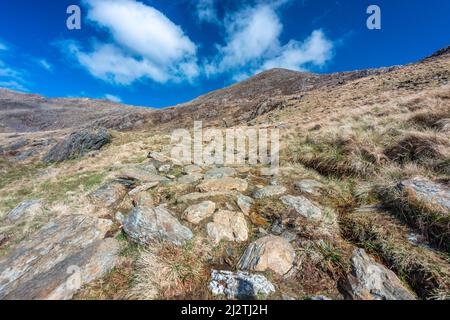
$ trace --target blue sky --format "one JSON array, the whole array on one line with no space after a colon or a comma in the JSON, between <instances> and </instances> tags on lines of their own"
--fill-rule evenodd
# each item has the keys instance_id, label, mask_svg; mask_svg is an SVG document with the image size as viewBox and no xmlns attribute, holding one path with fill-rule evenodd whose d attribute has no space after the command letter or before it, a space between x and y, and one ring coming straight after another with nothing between
<instances>
[{"instance_id":1,"label":"blue sky","mask_svg":"<svg viewBox=\"0 0 450 320\"><path fill-rule=\"evenodd\" d=\"M442 0L243 0L81 0L3 0L0 5L0 87L41 94L52 97L87 97L119 100L128 104L163 107L187 101L207 92L226 86L272 67L283 67L298 70L324 73L385 66L414 62L450 44L450 1ZM82 30L68 30L66 26L66 8L72 4L78 4L82 10ZM370 30L366 27L367 7L373 3L381 8L382 30Z\"/></svg>"}]
</instances>

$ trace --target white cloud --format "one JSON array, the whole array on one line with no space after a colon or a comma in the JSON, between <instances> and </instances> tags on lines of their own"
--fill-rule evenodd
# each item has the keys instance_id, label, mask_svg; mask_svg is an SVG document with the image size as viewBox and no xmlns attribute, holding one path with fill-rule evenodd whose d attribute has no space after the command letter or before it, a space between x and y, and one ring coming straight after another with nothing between
<instances>
[{"instance_id":1,"label":"white cloud","mask_svg":"<svg viewBox=\"0 0 450 320\"><path fill-rule=\"evenodd\" d=\"M35 62L41 67L50 72L54 71L53 70L53 65L49 63L46 59L35 59Z\"/></svg>"},{"instance_id":2,"label":"white cloud","mask_svg":"<svg viewBox=\"0 0 450 320\"><path fill-rule=\"evenodd\" d=\"M278 67L296 70L303 70L312 65L322 67L332 58L334 45L321 30L315 30L307 39L302 42L293 39L283 46L280 42L280 37L283 30L283 26L277 13L277 8L286 2L280 1L273 4L260 4L251 8L246 8L227 17L225 45L219 46L217 54L211 62L205 66L206 73L210 75L227 71L232 72L234 80L242 80L253 74L272 68Z\"/></svg>"},{"instance_id":3,"label":"white cloud","mask_svg":"<svg viewBox=\"0 0 450 320\"><path fill-rule=\"evenodd\" d=\"M120 103L122 102L122 99L120 97L110 94L105 94L104 98L108 100L113 102Z\"/></svg>"},{"instance_id":4,"label":"white cloud","mask_svg":"<svg viewBox=\"0 0 450 320\"><path fill-rule=\"evenodd\" d=\"M64 48L69 52L95 77L121 85L127 85L137 80L146 78L162 83L169 81L191 80L199 75L196 55L197 47L184 33L182 29L171 21L163 14L154 8L134 0L84 0L88 7L88 17L90 21L107 31L110 35L113 41L106 43L98 43L89 51L85 52L80 45L69 41L69 47Z\"/></svg>"},{"instance_id":5,"label":"white cloud","mask_svg":"<svg viewBox=\"0 0 450 320\"><path fill-rule=\"evenodd\" d=\"M203 22L215 23L219 23L217 12L215 5L215 0L197 0L196 11L198 19Z\"/></svg>"},{"instance_id":6,"label":"white cloud","mask_svg":"<svg viewBox=\"0 0 450 320\"><path fill-rule=\"evenodd\" d=\"M277 67L300 71L305 64L312 64L321 67L333 56L333 43L325 37L324 33L320 30L315 30L303 43L293 40L281 48L279 55L264 62L264 63L261 69L265 70Z\"/></svg>"},{"instance_id":7,"label":"white cloud","mask_svg":"<svg viewBox=\"0 0 450 320\"><path fill-rule=\"evenodd\" d=\"M282 25L278 17L272 8L268 4L254 8L246 9L228 18L226 22L226 32L227 34L226 45L218 47L218 55L213 63L208 66L208 71L213 73L222 72L231 68L236 68L258 63L258 60L271 53L279 47L279 43L278 39L282 31Z\"/></svg>"},{"instance_id":8,"label":"white cloud","mask_svg":"<svg viewBox=\"0 0 450 320\"><path fill-rule=\"evenodd\" d=\"M23 84L13 80L8 80L6 81L0 81L0 87L2 87L18 91L27 92L29 91Z\"/></svg>"}]
</instances>

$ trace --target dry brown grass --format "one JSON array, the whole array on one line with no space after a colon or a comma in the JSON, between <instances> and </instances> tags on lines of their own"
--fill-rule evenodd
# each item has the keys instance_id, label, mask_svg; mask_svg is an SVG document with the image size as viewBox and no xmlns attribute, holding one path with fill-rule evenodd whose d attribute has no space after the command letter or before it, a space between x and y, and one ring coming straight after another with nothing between
<instances>
[{"instance_id":1,"label":"dry brown grass","mask_svg":"<svg viewBox=\"0 0 450 320\"><path fill-rule=\"evenodd\" d=\"M449 154L448 150L450 146L450 142L448 138L445 138L435 133L427 132L408 132L403 135L395 142L384 150L384 154L391 160L403 164L410 162L415 162L426 166L435 160L441 160L448 159Z\"/></svg>"},{"instance_id":2,"label":"dry brown grass","mask_svg":"<svg viewBox=\"0 0 450 320\"><path fill-rule=\"evenodd\" d=\"M387 187L378 187L378 194L385 207L389 208L394 215L417 229L431 241L444 250L450 251L450 217L445 209L437 205L431 205L417 198L414 193L405 188L402 192L395 186L389 186Z\"/></svg>"},{"instance_id":3,"label":"dry brown grass","mask_svg":"<svg viewBox=\"0 0 450 320\"><path fill-rule=\"evenodd\" d=\"M136 299L200 299L206 297L207 291L204 289L206 285L206 280L209 276L209 269L205 268L204 255L210 250L205 247L200 239L194 239L195 243L190 242L181 247L165 243L151 245L141 251L140 256L136 263L136 271L134 284L130 292L129 298ZM205 249L202 253L201 247Z\"/></svg>"}]
</instances>

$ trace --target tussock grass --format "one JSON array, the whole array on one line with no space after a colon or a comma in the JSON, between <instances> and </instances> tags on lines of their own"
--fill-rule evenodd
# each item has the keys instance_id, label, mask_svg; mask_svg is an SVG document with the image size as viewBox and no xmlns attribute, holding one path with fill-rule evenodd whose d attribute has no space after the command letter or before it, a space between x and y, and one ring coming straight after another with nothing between
<instances>
[{"instance_id":1,"label":"tussock grass","mask_svg":"<svg viewBox=\"0 0 450 320\"><path fill-rule=\"evenodd\" d=\"M329 135L312 137L308 136L303 143L291 148L291 160L302 164L307 167L315 170L321 174L328 176L349 177L365 177L371 174L375 171L376 167L385 161L384 156L377 148L369 145L353 136L348 137L331 134Z\"/></svg>"},{"instance_id":2,"label":"tussock grass","mask_svg":"<svg viewBox=\"0 0 450 320\"><path fill-rule=\"evenodd\" d=\"M394 215L416 228L431 241L444 250L450 251L450 216L445 209L437 205L432 205L417 198L414 193L406 188L401 190L396 186L389 186L387 187L377 187L378 194L384 206L388 208Z\"/></svg>"},{"instance_id":3,"label":"tussock grass","mask_svg":"<svg viewBox=\"0 0 450 320\"><path fill-rule=\"evenodd\" d=\"M361 213L356 212L347 214L341 217L340 222L342 232L344 237L373 254L381 258L386 265L392 269L404 280L410 285L421 298L426 299L450 299L450 268L448 257L426 247L419 247L408 242L407 237L409 230L406 226L401 224L394 218L385 212L374 211Z\"/></svg>"},{"instance_id":4,"label":"tussock grass","mask_svg":"<svg viewBox=\"0 0 450 320\"><path fill-rule=\"evenodd\" d=\"M407 132L399 138L391 145L384 150L384 154L391 160L403 165L408 162L413 162L428 166L435 160L445 160L448 156L449 140L435 133L429 132Z\"/></svg>"}]
</instances>

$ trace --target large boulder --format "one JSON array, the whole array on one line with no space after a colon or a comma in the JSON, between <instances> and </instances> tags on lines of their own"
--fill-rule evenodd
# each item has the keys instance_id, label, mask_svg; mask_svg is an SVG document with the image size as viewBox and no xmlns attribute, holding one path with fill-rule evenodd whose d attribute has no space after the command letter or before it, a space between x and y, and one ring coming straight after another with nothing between
<instances>
[{"instance_id":1,"label":"large boulder","mask_svg":"<svg viewBox=\"0 0 450 320\"><path fill-rule=\"evenodd\" d=\"M126 234L134 241L138 243L145 244L155 240L171 242L176 245L182 245L193 237L191 230L185 226L183 226L173 214L164 205L156 207L144 207L140 206L133 208L127 217L123 220L123 228Z\"/></svg>"},{"instance_id":2,"label":"large boulder","mask_svg":"<svg viewBox=\"0 0 450 320\"><path fill-rule=\"evenodd\" d=\"M214 214L213 221L207 224L207 233L213 240L217 245L221 240L237 242L242 242L247 241L248 237L248 229L245 217L242 212L237 212L224 210L220 210Z\"/></svg>"},{"instance_id":3,"label":"large boulder","mask_svg":"<svg viewBox=\"0 0 450 320\"><path fill-rule=\"evenodd\" d=\"M198 224L205 219L210 217L214 213L216 206L214 202L210 201L204 201L198 204L194 205L193 205L187 208L184 213L183 216L186 220L193 224Z\"/></svg>"},{"instance_id":4,"label":"large boulder","mask_svg":"<svg viewBox=\"0 0 450 320\"><path fill-rule=\"evenodd\" d=\"M294 196L288 195L280 198L283 203L287 206L292 208L299 214L305 217L305 218L319 220L322 218L322 213L321 209L306 198L302 196Z\"/></svg>"},{"instance_id":5,"label":"large boulder","mask_svg":"<svg viewBox=\"0 0 450 320\"><path fill-rule=\"evenodd\" d=\"M262 275L258 275L241 272L234 273L230 271L224 271L212 270L211 275L211 280L209 284L209 288L213 295L221 295L225 296L229 299L254 299L261 296L267 296L275 292L275 286Z\"/></svg>"},{"instance_id":6,"label":"large boulder","mask_svg":"<svg viewBox=\"0 0 450 320\"><path fill-rule=\"evenodd\" d=\"M295 257L295 252L291 244L286 239L276 236L270 235L265 237L261 238L250 244L239 261L237 267L238 269L256 271L262 271L271 270L280 275L284 275L292 268Z\"/></svg>"},{"instance_id":7,"label":"large boulder","mask_svg":"<svg viewBox=\"0 0 450 320\"><path fill-rule=\"evenodd\" d=\"M67 215L56 219L45 226L29 239L21 243L0 261L0 299L69 299L85 284L102 276L115 265L118 255L119 245L116 239L103 239L112 226L112 221L83 215Z\"/></svg>"},{"instance_id":8,"label":"large boulder","mask_svg":"<svg viewBox=\"0 0 450 320\"><path fill-rule=\"evenodd\" d=\"M356 249L351 259L352 267L352 271L344 285L345 294L351 299L360 300L414 300L415 296L407 289L403 285L396 275L390 270L379 263L375 262L373 258L369 257L363 249Z\"/></svg>"},{"instance_id":9,"label":"large boulder","mask_svg":"<svg viewBox=\"0 0 450 320\"><path fill-rule=\"evenodd\" d=\"M86 154L89 152L96 150L100 150L103 146L111 142L112 138L111 134L105 129L101 128L102 129L85 129L78 131L72 133L62 141L56 144L43 158L43 162L47 163L54 162L61 162L66 160L73 159Z\"/></svg>"},{"instance_id":10,"label":"large boulder","mask_svg":"<svg viewBox=\"0 0 450 320\"><path fill-rule=\"evenodd\" d=\"M226 191L235 190L243 192L248 189L248 184L246 180L235 178L227 177L223 177L225 178L211 179L206 180L196 187L202 192L221 191Z\"/></svg>"}]
</instances>

